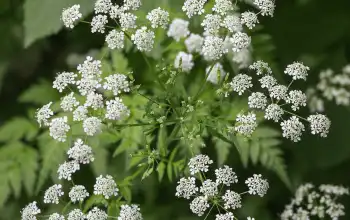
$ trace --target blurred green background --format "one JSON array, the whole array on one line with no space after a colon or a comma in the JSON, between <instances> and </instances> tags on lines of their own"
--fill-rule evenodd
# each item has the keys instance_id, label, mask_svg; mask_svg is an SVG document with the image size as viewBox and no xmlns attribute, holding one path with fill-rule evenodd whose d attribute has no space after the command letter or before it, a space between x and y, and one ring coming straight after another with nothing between
<instances>
[{"instance_id":1,"label":"blurred green background","mask_svg":"<svg viewBox=\"0 0 350 220\"><path fill-rule=\"evenodd\" d=\"M0 7L0 178L0 220L20 219L20 210L26 203L40 197L43 189L38 190L40 196L36 197L34 190L38 184L49 185L51 181L44 177L39 184L40 176L49 176L55 173L55 164L51 169L43 171L39 169L45 161L45 152L40 145L40 131L33 119L35 109L52 100L57 100L58 94L52 90L51 83L57 72L73 67L87 54L102 47L105 39L99 35L92 35L88 26L80 25L72 31L64 30L59 19L62 8L77 3L82 5L84 15L89 16L93 6L93 0L0 0ZM331 68L339 72L341 68L350 62L350 0L276 0L276 12L274 18L262 18L263 29L259 31L271 37L270 43L273 48L268 55L274 63L274 70L282 75L285 65L299 59L311 67L309 80L300 86L305 89L317 83L319 73L322 69ZM339 107L332 103L326 103L327 115L332 119L332 128L328 138L321 139L307 134L300 143L296 144L285 141L282 146L290 178L294 187L303 182L338 184L350 186L350 137L349 133L350 123L350 108ZM135 201L140 203L146 219L196 219L190 212L186 201L175 198L175 183L163 182L159 184L157 178L152 176L134 188ZM270 173L268 177L271 187L266 199L254 198L246 200L241 213L254 216L258 219L278 219L278 214L283 210L284 204L288 203L292 193L275 175ZM143 0L143 10L147 11L159 5L166 5L172 8L173 13L180 13L182 0ZM261 169L257 166L249 166L248 170L243 168L233 150L227 162L237 166L238 173L253 173ZM99 155L109 159L97 169L101 170L116 166L120 163L108 157L108 148ZM124 55L129 62L129 69L142 69L143 62L139 63L134 59L141 59L135 55ZM85 181L85 176L91 176L91 170L81 174L81 179ZM350 209L350 198L345 198L346 211Z\"/></svg>"}]
</instances>

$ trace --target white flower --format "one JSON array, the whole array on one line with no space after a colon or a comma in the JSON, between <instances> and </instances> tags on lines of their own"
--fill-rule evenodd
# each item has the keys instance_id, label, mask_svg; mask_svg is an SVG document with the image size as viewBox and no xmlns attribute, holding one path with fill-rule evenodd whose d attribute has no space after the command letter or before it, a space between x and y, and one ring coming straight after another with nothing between
<instances>
[{"instance_id":1,"label":"white flower","mask_svg":"<svg viewBox=\"0 0 350 220\"><path fill-rule=\"evenodd\" d=\"M224 204L225 209L233 209L240 208L242 206L241 203L241 198L240 194L237 193L233 191L229 190L227 190L222 198L223 199L225 203Z\"/></svg>"},{"instance_id":2,"label":"white flower","mask_svg":"<svg viewBox=\"0 0 350 220\"><path fill-rule=\"evenodd\" d=\"M119 19L120 25L123 31L127 31L128 29L132 29L137 28L136 22L137 16L131 13L125 12L127 13L124 13L120 14L120 21Z\"/></svg>"},{"instance_id":3,"label":"white flower","mask_svg":"<svg viewBox=\"0 0 350 220\"><path fill-rule=\"evenodd\" d=\"M232 47L233 52L238 52L243 49L247 48L250 44L251 43L251 39L246 33L240 32L238 32L234 34L231 39L231 43L233 44L233 49Z\"/></svg>"},{"instance_id":4,"label":"white flower","mask_svg":"<svg viewBox=\"0 0 350 220\"><path fill-rule=\"evenodd\" d=\"M217 214L215 220L234 220L234 216L232 212L228 212L224 214Z\"/></svg>"},{"instance_id":5,"label":"white flower","mask_svg":"<svg viewBox=\"0 0 350 220\"><path fill-rule=\"evenodd\" d=\"M175 18L170 25L167 34L167 36L175 39L175 41L179 42L181 38L183 38L187 37L190 33L188 28L189 24L189 22L185 20L177 18Z\"/></svg>"},{"instance_id":6,"label":"white flower","mask_svg":"<svg viewBox=\"0 0 350 220\"><path fill-rule=\"evenodd\" d=\"M254 174L253 177L248 178L245 182L247 185L249 189L248 193L252 195L258 195L262 197L266 194L269 187L269 184L267 180L266 179L262 179L262 175L260 174Z\"/></svg>"},{"instance_id":7,"label":"white flower","mask_svg":"<svg viewBox=\"0 0 350 220\"><path fill-rule=\"evenodd\" d=\"M263 93L259 92L253 92L248 98L248 104L249 108L258 109L262 109L262 110L266 108L267 102L267 98Z\"/></svg>"},{"instance_id":8,"label":"white flower","mask_svg":"<svg viewBox=\"0 0 350 220\"><path fill-rule=\"evenodd\" d=\"M149 30L146 29L148 28L144 26L137 30L136 29L135 35L134 33L131 37L131 39L138 49L143 52L144 51L148 52L152 50L153 48L154 41L155 35L153 31Z\"/></svg>"},{"instance_id":9,"label":"white flower","mask_svg":"<svg viewBox=\"0 0 350 220\"><path fill-rule=\"evenodd\" d=\"M220 59L225 52L226 51L224 48L224 41L222 38L214 36L206 36L204 40L204 44L202 48L202 54L204 57L204 59L208 61L212 61Z\"/></svg>"},{"instance_id":10,"label":"white flower","mask_svg":"<svg viewBox=\"0 0 350 220\"><path fill-rule=\"evenodd\" d=\"M81 139L77 139L74 144L74 146L70 148L67 152L69 158L74 160L78 162L78 163L87 164L95 160L94 159L94 158L91 147L87 145L85 145Z\"/></svg>"},{"instance_id":11,"label":"white flower","mask_svg":"<svg viewBox=\"0 0 350 220\"><path fill-rule=\"evenodd\" d=\"M118 97L117 97L113 100L107 101L106 104L106 112L105 116L107 119L114 120L119 120L123 118L124 117L128 117L130 114L130 110L124 104L122 100Z\"/></svg>"},{"instance_id":12,"label":"white flower","mask_svg":"<svg viewBox=\"0 0 350 220\"><path fill-rule=\"evenodd\" d=\"M109 11L112 5L112 4L111 0L98 0L95 2L95 6L94 9L95 13L106 13L106 15Z\"/></svg>"},{"instance_id":13,"label":"white flower","mask_svg":"<svg viewBox=\"0 0 350 220\"><path fill-rule=\"evenodd\" d=\"M235 131L242 135L247 136L251 136L251 135L255 130L258 125L256 121L256 115L253 113L250 112L246 115L238 114L236 120Z\"/></svg>"},{"instance_id":14,"label":"white flower","mask_svg":"<svg viewBox=\"0 0 350 220\"><path fill-rule=\"evenodd\" d=\"M259 79L260 84L261 82L261 87L264 88L270 89L273 86L277 84L277 80L272 76L270 75L267 75L263 76L263 77Z\"/></svg>"},{"instance_id":15,"label":"white flower","mask_svg":"<svg viewBox=\"0 0 350 220\"><path fill-rule=\"evenodd\" d=\"M293 90L291 91L290 91L288 96L286 100L287 103L291 103L292 104L291 108L295 111L297 111L300 107L301 106L306 106L307 98L305 94L302 91L298 90Z\"/></svg>"},{"instance_id":16,"label":"white flower","mask_svg":"<svg viewBox=\"0 0 350 220\"><path fill-rule=\"evenodd\" d=\"M74 28L76 21L80 19L82 16L82 15L79 10L80 8L80 7L79 3L68 8L63 9L61 17L61 19L66 27L71 29Z\"/></svg>"},{"instance_id":17,"label":"white flower","mask_svg":"<svg viewBox=\"0 0 350 220\"><path fill-rule=\"evenodd\" d=\"M110 17L113 19L120 18L120 17L125 11L125 7L117 5L113 5L110 10L109 13Z\"/></svg>"},{"instance_id":18,"label":"white flower","mask_svg":"<svg viewBox=\"0 0 350 220\"><path fill-rule=\"evenodd\" d=\"M190 177L186 178L182 177L178 182L178 186L177 184L175 196L180 197L184 197L182 198L188 199L198 191L198 187L196 187L195 180L195 178L194 177Z\"/></svg>"},{"instance_id":19,"label":"white flower","mask_svg":"<svg viewBox=\"0 0 350 220\"><path fill-rule=\"evenodd\" d=\"M101 127L102 123L100 119L96 117L89 117L83 121L83 129L86 134L90 136L92 136L100 132L101 131Z\"/></svg>"},{"instance_id":20,"label":"white flower","mask_svg":"<svg viewBox=\"0 0 350 220\"><path fill-rule=\"evenodd\" d=\"M84 77L77 81L77 87L81 95L85 96L91 92L97 91L96 90L96 89L101 87L100 81L92 78L93 77L88 77L84 78Z\"/></svg>"},{"instance_id":21,"label":"white flower","mask_svg":"<svg viewBox=\"0 0 350 220\"><path fill-rule=\"evenodd\" d=\"M53 83L53 88L57 89L60 92L62 92L69 84L73 84L72 85L76 83L75 79L77 76L78 75L72 72L63 72L59 74L58 75L55 79Z\"/></svg>"},{"instance_id":22,"label":"white flower","mask_svg":"<svg viewBox=\"0 0 350 220\"><path fill-rule=\"evenodd\" d=\"M255 0L254 3L261 11L260 11L262 15L263 16L264 16L268 15L272 17L274 13L275 7L275 5L273 0Z\"/></svg>"},{"instance_id":23,"label":"white flower","mask_svg":"<svg viewBox=\"0 0 350 220\"><path fill-rule=\"evenodd\" d=\"M219 168L215 170L216 179L216 183L219 184L223 184L227 186L229 186L234 183L237 183L238 181L237 175L233 172L232 168L226 165L224 165L223 168Z\"/></svg>"},{"instance_id":24,"label":"white flower","mask_svg":"<svg viewBox=\"0 0 350 220\"><path fill-rule=\"evenodd\" d=\"M276 104L271 104L269 105L268 105L265 111L265 115L264 118L270 120L274 120L272 121L278 122L282 117L282 116L284 113L283 109L278 105Z\"/></svg>"},{"instance_id":25,"label":"white flower","mask_svg":"<svg viewBox=\"0 0 350 220\"><path fill-rule=\"evenodd\" d=\"M293 116L288 120L286 120L281 123L281 127L283 132L283 137L284 137L293 141L293 142L297 142L301 140L301 136L303 131L305 131L305 127L304 126L299 120L300 119L295 116Z\"/></svg>"},{"instance_id":26,"label":"white flower","mask_svg":"<svg viewBox=\"0 0 350 220\"><path fill-rule=\"evenodd\" d=\"M232 33L241 32L243 29L241 21L239 15L229 15L225 17L221 25L222 26L226 28Z\"/></svg>"},{"instance_id":27,"label":"white flower","mask_svg":"<svg viewBox=\"0 0 350 220\"><path fill-rule=\"evenodd\" d=\"M288 65L284 72L286 74L292 76L293 80L302 79L306 80L307 75L308 77L308 72L310 69L310 68L306 66L299 62L295 62L292 64Z\"/></svg>"},{"instance_id":28,"label":"white flower","mask_svg":"<svg viewBox=\"0 0 350 220\"><path fill-rule=\"evenodd\" d=\"M37 220L36 214L37 215L41 213L41 211L37 206L37 202L34 201L23 208L21 212L21 219L24 220Z\"/></svg>"},{"instance_id":29,"label":"white flower","mask_svg":"<svg viewBox=\"0 0 350 220\"><path fill-rule=\"evenodd\" d=\"M64 192L62 190L62 185L58 184L56 184L52 186L45 191L44 199L44 203L52 203L59 204L59 201L60 197L64 195Z\"/></svg>"},{"instance_id":30,"label":"white flower","mask_svg":"<svg viewBox=\"0 0 350 220\"><path fill-rule=\"evenodd\" d=\"M249 69L254 70L255 70L257 75L272 74L272 71L270 67L269 68L269 64L261 60L259 60L253 63L253 64L249 66Z\"/></svg>"},{"instance_id":31,"label":"white flower","mask_svg":"<svg viewBox=\"0 0 350 220\"><path fill-rule=\"evenodd\" d=\"M159 27L166 28L169 22L169 14L168 12L164 10L159 7L155 9L148 13L146 17L151 23L152 28L157 28Z\"/></svg>"},{"instance_id":32,"label":"white flower","mask_svg":"<svg viewBox=\"0 0 350 220\"><path fill-rule=\"evenodd\" d=\"M331 125L331 121L324 115L320 114L315 114L317 115L311 115L306 119L310 122L311 132L313 135L318 134L322 137L327 137L328 133L329 133L329 129Z\"/></svg>"},{"instance_id":33,"label":"white flower","mask_svg":"<svg viewBox=\"0 0 350 220\"><path fill-rule=\"evenodd\" d=\"M193 57L192 54L188 54L182 51L180 51L177 55L174 62L174 66L175 68L179 68L184 72L190 72L194 65L193 61Z\"/></svg>"},{"instance_id":34,"label":"white flower","mask_svg":"<svg viewBox=\"0 0 350 220\"><path fill-rule=\"evenodd\" d=\"M54 113L53 112L50 108L50 107L52 104L52 102L51 102L41 107L43 108L37 109L36 114L36 118L41 128L42 123L45 126L49 126L50 124L50 122L48 121Z\"/></svg>"},{"instance_id":35,"label":"white flower","mask_svg":"<svg viewBox=\"0 0 350 220\"><path fill-rule=\"evenodd\" d=\"M212 9L212 10L221 15L222 15L222 16L227 14L227 12L233 10L233 5L231 0L215 0L215 3Z\"/></svg>"},{"instance_id":36,"label":"white flower","mask_svg":"<svg viewBox=\"0 0 350 220\"><path fill-rule=\"evenodd\" d=\"M68 120L67 116L63 116L65 117L56 118L52 119L49 129L50 133L50 136L54 138L56 140L61 142L65 142L67 137L66 133L70 130L70 126L67 124Z\"/></svg>"},{"instance_id":37,"label":"white flower","mask_svg":"<svg viewBox=\"0 0 350 220\"><path fill-rule=\"evenodd\" d=\"M101 62L100 60L94 60L91 56L87 56L83 64L79 64L77 68L78 72L82 75L83 78L98 78L102 74L101 67L102 67Z\"/></svg>"},{"instance_id":38,"label":"white flower","mask_svg":"<svg viewBox=\"0 0 350 220\"><path fill-rule=\"evenodd\" d=\"M91 210L90 210L86 216L86 219L89 220L107 220L108 216L106 212L96 207L95 207Z\"/></svg>"},{"instance_id":39,"label":"white flower","mask_svg":"<svg viewBox=\"0 0 350 220\"><path fill-rule=\"evenodd\" d=\"M249 217L247 217L247 220L255 220L255 218Z\"/></svg>"},{"instance_id":40,"label":"white flower","mask_svg":"<svg viewBox=\"0 0 350 220\"><path fill-rule=\"evenodd\" d=\"M96 32L103 33L105 32L105 26L108 22L108 19L106 15L97 15L93 17L91 23L91 32L94 33Z\"/></svg>"},{"instance_id":41,"label":"white flower","mask_svg":"<svg viewBox=\"0 0 350 220\"><path fill-rule=\"evenodd\" d=\"M84 201L85 198L89 196L89 194L83 185L76 185L72 187L69 193L69 197L73 203L80 202Z\"/></svg>"},{"instance_id":42,"label":"white flower","mask_svg":"<svg viewBox=\"0 0 350 220\"><path fill-rule=\"evenodd\" d=\"M50 215L48 220L65 220L65 217L64 216L57 213L54 213Z\"/></svg>"},{"instance_id":43,"label":"white flower","mask_svg":"<svg viewBox=\"0 0 350 220\"><path fill-rule=\"evenodd\" d=\"M197 34L191 34L185 41L185 45L189 53L197 52L199 53L201 52L204 40L203 37Z\"/></svg>"},{"instance_id":44,"label":"white flower","mask_svg":"<svg viewBox=\"0 0 350 220\"><path fill-rule=\"evenodd\" d=\"M87 95L86 101L84 105L86 107L90 107L95 110L100 109L98 108L103 108L104 106L103 100L103 96L102 95L97 93L92 92Z\"/></svg>"},{"instance_id":45,"label":"white flower","mask_svg":"<svg viewBox=\"0 0 350 220\"><path fill-rule=\"evenodd\" d=\"M128 10L136 10L142 5L141 0L124 0L124 7Z\"/></svg>"},{"instance_id":46,"label":"white flower","mask_svg":"<svg viewBox=\"0 0 350 220\"><path fill-rule=\"evenodd\" d=\"M285 99L287 98L287 92L288 88L286 86L282 85L276 85L270 88L272 89L269 89L270 95L270 97L274 98L278 100Z\"/></svg>"},{"instance_id":47,"label":"white flower","mask_svg":"<svg viewBox=\"0 0 350 220\"><path fill-rule=\"evenodd\" d=\"M247 12L243 12L241 15L241 22L242 24L247 26L249 29L253 29L255 26L255 25L259 23L259 21L257 15L255 13L248 11Z\"/></svg>"},{"instance_id":48,"label":"white flower","mask_svg":"<svg viewBox=\"0 0 350 220\"><path fill-rule=\"evenodd\" d=\"M214 35L218 34L221 22L221 18L220 15L211 14L207 14L203 20L201 24L201 26L203 26L206 33L208 33L210 35Z\"/></svg>"},{"instance_id":49,"label":"white flower","mask_svg":"<svg viewBox=\"0 0 350 220\"><path fill-rule=\"evenodd\" d=\"M196 197L190 204L190 208L193 213L199 215L197 216L202 216L204 213L209 207L210 206L207 200L207 197L205 196L198 196L200 197Z\"/></svg>"},{"instance_id":50,"label":"white flower","mask_svg":"<svg viewBox=\"0 0 350 220\"><path fill-rule=\"evenodd\" d=\"M203 182L201 187L200 188L200 192L204 194L205 196L212 197L218 194L218 190L217 185L216 183L209 179L208 179Z\"/></svg>"},{"instance_id":51,"label":"white flower","mask_svg":"<svg viewBox=\"0 0 350 220\"><path fill-rule=\"evenodd\" d=\"M71 176L77 171L80 170L80 164L75 161L68 161L70 162L65 162L59 166L58 171L59 177L57 178L62 179L71 180Z\"/></svg>"},{"instance_id":52,"label":"white flower","mask_svg":"<svg viewBox=\"0 0 350 220\"><path fill-rule=\"evenodd\" d=\"M115 48L119 49L123 49L124 47L124 32L115 30L111 30L113 31L110 31L108 35L107 35L105 40L107 44L110 49L115 49Z\"/></svg>"},{"instance_id":53,"label":"white flower","mask_svg":"<svg viewBox=\"0 0 350 220\"><path fill-rule=\"evenodd\" d=\"M206 0L186 0L183 5L182 9L186 14L189 18L190 18L195 15L200 15L204 13L204 4L208 1Z\"/></svg>"},{"instance_id":54,"label":"white flower","mask_svg":"<svg viewBox=\"0 0 350 220\"><path fill-rule=\"evenodd\" d=\"M141 213L140 214L140 209L137 205L131 204L133 205L121 205L121 207L119 215L118 220L141 220L143 219Z\"/></svg>"},{"instance_id":55,"label":"white flower","mask_svg":"<svg viewBox=\"0 0 350 220\"><path fill-rule=\"evenodd\" d=\"M81 210L77 209L73 209L73 210L69 212L67 219L68 220L85 220L85 216L83 212Z\"/></svg>"},{"instance_id":56,"label":"white flower","mask_svg":"<svg viewBox=\"0 0 350 220\"><path fill-rule=\"evenodd\" d=\"M252 61L252 57L251 53L249 49L243 49L238 52L233 52L232 61L238 64L238 66L240 69L247 68L250 64Z\"/></svg>"},{"instance_id":57,"label":"white flower","mask_svg":"<svg viewBox=\"0 0 350 220\"><path fill-rule=\"evenodd\" d=\"M223 68L223 67L220 63L216 63L215 65L211 67L207 67L206 70L206 74L210 74L209 75L207 78L208 81L214 84L218 84L221 80L223 80L226 75L226 73Z\"/></svg>"},{"instance_id":58,"label":"white flower","mask_svg":"<svg viewBox=\"0 0 350 220\"><path fill-rule=\"evenodd\" d=\"M237 92L240 95L242 95L245 91L253 86L252 82L252 77L249 76L245 74L239 74L235 76L230 83L230 85L233 91Z\"/></svg>"},{"instance_id":59,"label":"white flower","mask_svg":"<svg viewBox=\"0 0 350 220\"><path fill-rule=\"evenodd\" d=\"M73 111L73 108L79 105L79 103L74 96L74 94L72 91L70 94L66 96L61 99L60 108L61 106L62 110L66 112Z\"/></svg>"},{"instance_id":60,"label":"white flower","mask_svg":"<svg viewBox=\"0 0 350 220\"><path fill-rule=\"evenodd\" d=\"M86 119L87 117L88 111L86 107L84 106L79 106L74 110L73 115L73 121L82 121Z\"/></svg>"},{"instance_id":61,"label":"white flower","mask_svg":"<svg viewBox=\"0 0 350 220\"><path fill-rule=\"evenodd\" d=\"M213 162L207 155L199 154L190 159L188 165L190 169L190 173L193 175L200 172L207 172L210 164L214 163Z\"/></svg>"},{"instance_id":62,"label":"white flower","mask_svg":"<svg viewBox=\"0 0 350 220\"><path fill-rule=\"evenodd\" d=\"M103 85L103 87L104 89L112 91L115 96L119 95L122 92L130 92L130 84L126 75L120 74L114 74L107 77L105 77L105 81Z\"/></svg>"},{"instance_id":63,"label":"white flower","mask_svg":"<svg viewBox=\"0 0 350 220\"><path fill-rule=\"evenodd\" d=\"M96 182L94 186L94 194L97 195L102 195L106 198L104 199L108 199L113 196L117 196L119 189L118 191L117 185L113 179L112 176L108 175L105 177L104 178L101 174L100 176L96 178Z\"/></svg>"},{"instance_id":64,"label":"white flower","mask_svg":"<svg viewBox=\"0 0 350 220\"><path fill-rule=\"evenodd\" d=\"M319 190L322 192L329 194L332 194L337 196L348 195L349 195L349 189L342 186L333 185L327 184L323 184L319 186Z\"/></svg>"}]
</instances>

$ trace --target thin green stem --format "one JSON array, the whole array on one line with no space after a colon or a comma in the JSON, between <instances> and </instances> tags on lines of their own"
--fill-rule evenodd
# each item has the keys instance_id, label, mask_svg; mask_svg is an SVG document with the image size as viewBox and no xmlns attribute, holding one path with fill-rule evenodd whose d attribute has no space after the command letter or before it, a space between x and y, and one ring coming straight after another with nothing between
<instances>
[{"instance_id":1,"label":"thin green stem","mask_svg":"<svg viewBox=\"0 0 350 220\"><path fill-rule=\"evenodd\" d=\"M283 109L283 111L287 113L295 116L305 121L310 122L305 118L300 116L292 112L290 112L286 110Z\"/></svg>"}]
</instances>

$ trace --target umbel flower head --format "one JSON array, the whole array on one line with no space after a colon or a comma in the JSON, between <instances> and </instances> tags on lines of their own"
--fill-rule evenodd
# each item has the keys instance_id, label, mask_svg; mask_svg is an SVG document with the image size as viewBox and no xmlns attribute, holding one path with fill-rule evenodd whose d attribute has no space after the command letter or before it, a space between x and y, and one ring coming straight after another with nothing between
<instances>
[{"instance_id":1,"label":"umbel flower head","mask_svg":"<svg viewBox=\"0 0 350 220\"><path fill-rule=\"evenodd\" d=\"M105 177L104 178L101 174L100 176L96 178L96 182L94 186L94 194L97 195L102 195L107 199L108 199L113 196L117 196L119 191L115 182L112 177L113 176L108 175Z\"/></svg>"},{"instance_id":2,"label":"umbel flower head","mask_svg":"<svg viewBox=\"0 0 350 220\"><path fill-rule=\"evenodd\" d=\"M141 220L143 219L141 213L140 214L140 209L137 205L131 204L133 205L121 205L120 213L118 217L118 220Z\"/></svg>"},{"instance_id":3,"label":"umbel flower head","mask_svg":"<svg viewBox=\"0 0 350 220\"><path fill-rule=\"evenodd\" d=\"M46 190L44 197L44 203L52 203L59 204L59 198L64 195L64 192L62 190L62 185L58 184L55 184Z\"/></svg>"},{"instance_id":4,"label":"umbel flower head","mask_svg":"<svg viewBox=\"0 0 350 220\"><path fill-rule=\"evenodd\" d=\"M82 16L82 15L79 10L80 10L80 6L81 5L77 4L65 9L64 8L61 17L61 19L66 27L69 28L73 29L76 23Z\"/></svg>"},{"instance_id":5,"label":"umbel flower head","mask_svg":"<svg viewBox=\"0 0 350 220\"><path fill-rule=\"evenodd\" d=\"M41 213L41 211L37 206L37 202L35 201L29 204L25 207L22 209L21 214L22 220L37 220L37 218L36 216Z\"/></svg>"}]
</instances>

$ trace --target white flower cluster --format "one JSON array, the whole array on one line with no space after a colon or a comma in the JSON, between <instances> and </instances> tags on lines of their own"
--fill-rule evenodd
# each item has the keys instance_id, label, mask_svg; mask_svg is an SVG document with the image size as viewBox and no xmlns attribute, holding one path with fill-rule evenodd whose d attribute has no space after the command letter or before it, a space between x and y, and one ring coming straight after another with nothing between
<instances>
[{"instance_id":1,"label":"white flower cluster","mask_svg":"<svg viewBox=\"0 0 350 220\"><path fill-rule=\"evenodd\" d=\"M229 189L224 190L224 187L229 187L233 184L237 183L238 179L236 173L229 166L225 165L222 167L215 170L216 180L206 179L205 175L209 170L209 165L214 162L206 155L200 154L190 159L188 166L191 176L181 178L178 182L175 195L178 197L184 198L188 200L192 200L190 203L190 209L195 215L202 216L206 212L211 205L210 204L214 201L221 203L218 207L224 207L226 213L217 215L215 220L226 220L228 219L233 220L233 214L229 211L242 207L241 199L243 194L247 193L254 195L264 196L269 188L268 182L259 175L254 174L253 177L247 179L245 182L248 188L248 191L243 193L238 193ZM196 184L200 180L202 184L198 187Z\"/></svg>"},{"instance_id":2,"label":"white flower cluster","mask_svg":"<svg viewBox=\"0 0 350 220\"><path fill-rule=\"evenodd\" d=\"M340 217L345 215L345 209L344 205L336 201L342 196L345 195L349 195L349 189L342 187L344 186L330 185L321 185L317 188L313 185L309 183L299 186L295 193L295 197L291 200L290 204L286 205L285 209L281 215L281 220L308 219L315 219L313 218L322 219L339 219Z\"/></svg>"}]
</instances>

